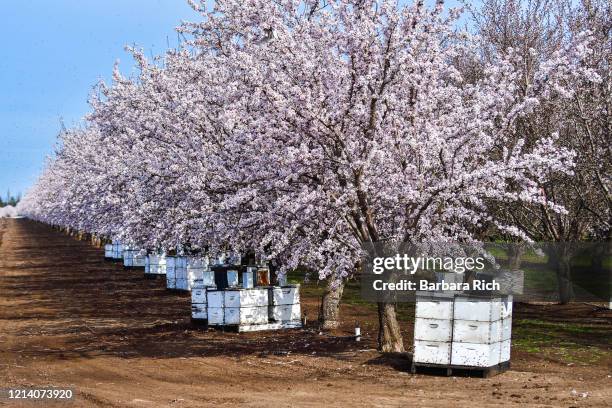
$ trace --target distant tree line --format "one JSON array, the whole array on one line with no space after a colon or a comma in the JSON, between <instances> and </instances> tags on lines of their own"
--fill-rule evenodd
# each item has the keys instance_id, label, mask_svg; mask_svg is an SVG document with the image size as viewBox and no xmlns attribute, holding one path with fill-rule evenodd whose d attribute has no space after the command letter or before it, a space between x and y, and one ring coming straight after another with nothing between
<instances>
[{"instance_id":1,"label":"distant tree line","mask_svg":"<svg viewBox=\"0 0 612 408\"><path fill-rule=\"evenodd\" d=\"M15 196L11 195L10 190L9 190L4 198L0 197L0 207L12 206L16 206L19 202L21 199L21 193L19 193Z\"/></svg>"}]
</instances>

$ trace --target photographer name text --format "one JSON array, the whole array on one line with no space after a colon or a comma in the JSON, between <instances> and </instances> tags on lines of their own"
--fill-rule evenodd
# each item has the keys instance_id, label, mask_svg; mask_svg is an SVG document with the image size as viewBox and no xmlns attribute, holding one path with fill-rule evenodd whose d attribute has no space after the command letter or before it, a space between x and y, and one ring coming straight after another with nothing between
<instances>
[{"instance_id":1,"label":"photographer name text","mask_svg":"<svg viewBox=\"0 0 612 408\"><path fill-rule=\"evenodd\" d=\"M439 282L431 282L425 279L417 281L403 280L396 282L386 282L382 280L373 280L372 285L373 289L377 291L463 291L499 291L501 288L499 283L494 280L490 281L481 280L477 279L467 283L447 282L443 280Z\"/></svg>"}]
</instances>

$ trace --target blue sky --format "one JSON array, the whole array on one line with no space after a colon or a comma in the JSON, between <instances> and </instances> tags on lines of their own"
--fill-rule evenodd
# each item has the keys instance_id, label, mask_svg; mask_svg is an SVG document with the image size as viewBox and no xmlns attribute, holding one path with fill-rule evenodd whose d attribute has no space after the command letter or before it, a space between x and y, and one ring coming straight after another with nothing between
<instances>
[{"instance_id":1,"label":"blue sky","mask_svg":"<svg viewBox=\"0 0 612 408\"><path fill-rule=\"evenodd\" d=\"M174 28L183 20L197 20L197 15L184 0L30 0L3 2L0 34L0 196L4 197L8 188L13 192L25 191L35 180L43 166L45 157L51 153L62 119L67 126L77 124L88 110L87 99L93 85L101 78L109 80L114 62L119 58L122 71L129 74L134 63L124 51L124 45L134 43L146 50L147 55L163 53L169 43L173 48L178 43Z\"/></svg>"},{"instance_id":2,"label":"blue sky","mask_svg":"<svg viewBox=\"0 0 612 408\"><path fill-rule=\"evenodd\" d=\"M3 3L0 27L0 161L0 196L4 197L9 188L12 193L23 192L34 183L44 164L46 156L50 155L62 120L68 128L78 123L88 110L87 100L92 87L100 79L110 80L113 64L118 58L121 62L121 70L128 75L132 71L133 63L123 46L134 44L144 49L148 56L163 53L169 45L175 47L178 40L174 29L183 20L195 21L199 17L184 0L29 0L25 1L7 1ZM456 5L457 0L452 0L446 4Z\"/></svg>"}]
</instances>

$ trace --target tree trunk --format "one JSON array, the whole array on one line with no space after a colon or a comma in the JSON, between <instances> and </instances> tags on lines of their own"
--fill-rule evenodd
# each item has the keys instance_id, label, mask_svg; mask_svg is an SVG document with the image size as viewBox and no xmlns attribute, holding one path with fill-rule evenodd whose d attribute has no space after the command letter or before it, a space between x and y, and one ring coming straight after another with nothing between
<instances>
[{"instance_id":1,"label":"tree trunk","mask_svg":"<svg viewBox=\"0 0 612 408\"><path fill-rule=\"evenodd\" d=\"M508 249L508 269L511 271L515 271L520 270L521 266L522 257L525 251L525 248L523 244L510 243Z\"/></svg>"},{"instance_id":2,"label":"tree trunk","mask_svg":"<svg viewBox=\"0 0 612 408\"><path fill-rule=\"evenodd\" d=\"M328 330L337 328L340 323L339 309L345 283L344 279L333 277L329 277L326 288L322 298L319 319L320 325L323 330Z\"/></svg>"},{"instance_id":3,"label":"tree trunk","mask_svg":"<svg viewBox=\"0 0 612 408\"><path fill-rule=\"evenodd\" d=\"M558 260L557 269L557 274L559 293L559 299L561 304L567 304L574 299L574 294L573 287L571 277L570 256L566 254L561 254Z\"/></svg>"},{"instance_id":4,"label":"tree trunk","mask_svg":"<svg viewBox=\"0 0 612 408\"><path fill-rule=\"evenodd\" d=\"M379 329L378 338L378 347L380 352L404 352L403 339L401 335L399 324L397 320L396 309L395 304L391 303L379 302L378 305Z\"/></svg>"}]
</instances>

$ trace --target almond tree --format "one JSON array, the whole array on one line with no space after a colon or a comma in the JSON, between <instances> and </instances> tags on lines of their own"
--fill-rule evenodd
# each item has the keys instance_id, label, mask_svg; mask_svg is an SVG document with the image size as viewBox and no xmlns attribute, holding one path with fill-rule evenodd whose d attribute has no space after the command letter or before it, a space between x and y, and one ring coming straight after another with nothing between
<instances>
[{"instance_id":1,"label":"almond tree","mask_svg":"<svg viewBox=\"0 0 612 408\"><path fill-rule=\"evenodd\" d=\"M526 93L518 92L512 57L498 58L484 66L482 77L469 82L450 61L476 62L480 58L470 38L454 30L455 12L444 18L441 3L432 10L419 3L404 8L391 1L269 1L218 1L210 12L203 5L196 6L202 13L204 22L184 26L200 49L214 52L236 79L227 92L242 123L225 146L235 160L226 162L231 187L223 205L235 215L224 228L237 234L256 234L259 249L284 260L284 270L303 265L319 271L321 276L351 277L360 259L363 244L384 241L412 242L471 239L471 226L493 221L501 231L521 235L515 226L497 218L487 205L488 201L528 202L558 211L562 209L547 199L539 186L553 173L568 170L572 153L555 145L556 136L543 132L533 144L514 137L518 119L536 108L541 102L561 92L563 80L570 78L580 60L579 51L566 50L539 71ZM381 351L400 351L404 349L393 303L379 303L379 344Z\"/></svg>"},{"instance_id":2,"label":"almond tree","mask_svg":"<svg viewBox=\"0 0 612 408\"><path fill-rule=\"evenodd\" d=\"M387 0L294 1L218 0L209 11L204 3L192 5L203 14L201 22L182 25L181 31L191 36L192 49L169 53L160 67L135 54L141 72L139 78L125 79L116 72L113 86L101 88L84 128L71 131L28 199L30 212L60 224L73 224L155 248L187 243L202 247L226 245L279 261L282 273L303 266L336 284L358 273L364 245L380 242L409 243L474 240L473 230L489 222L508 234L525 236L514 224L494 211L495 202L517 202L539 205L555 213L564 210L547 197L541 187L552 175L568 173L573 153L555 144L559 136L543 131L527 142L516 135L520 119L549 101L567 98L566 85L589 75L589 70L579 69L586 48L578 37L576 47L568 47L541 65L525 90L519 88L514 54L493 56L483 64L475 40L454 28L457 10L445 15L441 2L431 9L419 3L404 7ZM403 342L393 302L378 303L380 350L403 351ZM458 63L482 67L479 75L463 75Z\"/></svg>"},{"instance_id":3,"label":"almond tree","mask_svg":"<svg viewBox=\"0 0 612 408\"><path fill-rule=\"evenodd\" d=\"M516 129L516 138L523 138L528 141L537 140L542 133L558 132L557 145L571 149L577 154L572 174L557 174L541 185L547 200L564 206L564 212L553 212L545 205L522 202L506 203L499 207L500 215L505 216L532 240L554 242L549 251L557 271L560 301L567 304L573 297L570 261L576 247L572 242L584 240L609 240L612 212L611 180L612 162L610 135L612 104L610 69L612 50L610 39L610 1L588 0L577 3L561 0L487 0L475 14L476 29L481 35L484 55L515 54L515 68L523 74L517 78L517 86L521 93L527 93L540 67L573 45L577 38L587 33L589 49L583 51L581 69L586 75L572 76L561 82L565 94L553 96L520 120Z\"/></svg>"}]
</instances>

